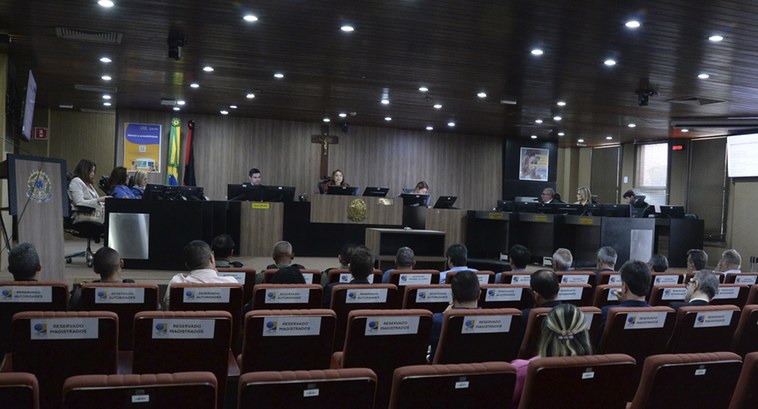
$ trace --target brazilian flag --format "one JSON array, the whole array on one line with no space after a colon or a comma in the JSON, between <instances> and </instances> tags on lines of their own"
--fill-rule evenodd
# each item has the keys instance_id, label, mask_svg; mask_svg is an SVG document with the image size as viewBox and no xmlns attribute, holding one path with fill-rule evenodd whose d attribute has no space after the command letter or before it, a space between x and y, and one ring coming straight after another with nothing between
<instances>
[{"instance_id":1,"label":"brazilian flag","mask_svg":"<svg viewBox=\"0 0 758 409\"><path fill-rule=\"evenodd\" d=\"M168 150L167 171L167 175L166 184L170 186L179 186L178 177L178 170L180 162L180 122L179 118L173 118L171 124Z\"/></svg>"}]
</instances>

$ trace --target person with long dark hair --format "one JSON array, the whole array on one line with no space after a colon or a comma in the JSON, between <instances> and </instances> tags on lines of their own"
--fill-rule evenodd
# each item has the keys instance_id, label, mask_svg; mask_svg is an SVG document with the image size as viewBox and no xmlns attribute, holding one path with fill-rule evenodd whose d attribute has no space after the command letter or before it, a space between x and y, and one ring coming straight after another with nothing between
<instances>
[{"instance_id":1,"label":"person with long dark hair","mask_svg":"<svg viewBox=\"0 0 758 409\"><path fill-rule=\"evenodd\" d=\"M127 184L128 177L126 167L118 166L113 169L108 180L108 190L114 198L129 199L135 199L137 198Z\"/></svg>"}]
</instances>

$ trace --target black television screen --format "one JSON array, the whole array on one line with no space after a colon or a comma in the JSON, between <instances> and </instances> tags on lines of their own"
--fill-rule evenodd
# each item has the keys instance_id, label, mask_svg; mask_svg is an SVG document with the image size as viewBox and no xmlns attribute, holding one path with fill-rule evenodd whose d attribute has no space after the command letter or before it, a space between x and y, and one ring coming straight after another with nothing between
<instances>
[{"instance_id":1,"label":"black television screen","mask_svg":"<svg viewBox=\"0 0 758 409\"><path fill-rule=\"evenodd\" d=\"M684 206L674 206L660 205L660 213L662 217L675 218L685 218Z\"/></svg>"},{"instance_id":2,"label":"black television screen","mask_svg":"<svg viewBox=\"0 0 758 409\"><path fill-rule=\"evenodd\" d=\"M579 215L581 215L584 211L584 206L579 204L556 203L544 204L538 204L538 212L542 213L551 214Z\"/></svg>"},{"instance_id":3,"label":"black television screen","mask_svg":"<svg viewBox=\"0 0 758 409\"><path fill-rule=\"evenodd\" d=\"M263 186L264 192L264 201L269 202L289 202L293 201L295 192L295 187L283 186Z\"/></svg>"},{"instance_id":4,"label":"black television screen","mask_svg":"<svg viewBox=\"0 0 758 409\"><path fill-rule=\"evenodd\" d=\"M232 201L265 201L265 193L263 187L260 185L252 185L248 183L244 183L242 184L229 184L227 187L227 200Z\"/></svg>"},{"instance_id":5,"label":"black television screen","mask_svg":"<svg viewBox=\"0 0 758 409\"><path fill-rule=\"evenodd\" d=\"M31 139L32 135L33 116L34 112L37 89L37 84L31 70L30 69L29 73L24 102L24 106L22 124L22 135L27 141Z\"/></svg>"},{"instance_id":6,"label":"black television screen","mask_svg":"<svg viewBox=\"0 0 758 409\"><path fill-rule=\"evenodd\" d=\"M389 191L389 188L383 187L366 187L363 192L362 196L377 197L386 197Z\"/></svg>"},{"instance_id":7,"label":"black television screen","mask_svg":"<svg viewBox=\"0 0 758 409\"><path fill-rule=\"evenodd\" d=\"M430 195L426 194L404 193L399 196L403 199L403 206L428 206L429 198L430 200Z\"/></svg>"},{"instance_id":8,"label":"black television screen","mask_svg":"<svg viewBox=\"0 0 758 409\"><path fill-rule=\"evenodd\" d=\"M434 206L435 209L449 209L453 208L453 205L457 199L457 197L455 196L440 196L437 200Z\"/></svg>"},{"instance_id":9,"label":"black television screen","mask_svg":"<svg viewBox=\"0 0 758 409\"><path fill-rule=\"evenodd\" d=\"M194 201L202 200L206 200L204 194L204 188L196 186L180 186L180 194L185 200Z\"/></svg>"},{"instance_id":10,"label":"black television screen","mask_svg":"<svg viewBox=\"0 0 758 409\"><path fill-rule=\"evenodd\" d=\"M535 202L516 201L514 204L514 212L533 213L537 213L539 203Z\"/></svg>"},{"instance_id":11,"label":"black television screen","mask_svg":"<svg viewBox=\"0 0 758 409\"><path fill-rule=\"evenodd\" d=\"M143 200L162 200L165 187L164 185L152 184L147 184L144 191L143 196Z\"/></svg>"},{"instance_id":12,"label":"black television screen","mask_svg":"<svg viewBox=\"0 0 758 409\"><path fill-rule=\"evenodd\" d=\"M610 217L630 217L630 209L628 204L602 204L603 210L603 216Z\"/></svg>"},{"instance_id":13,"label":"black television screen","mask_svg":"<svg viewBox=\"0 0 758 409\"><path fill-rule=\"evenodd\" d=\"M511 200L498 200L497 203L496 210L498 211L507 212L511 212L515 211L515 202Z\"/></svg>"},{"instance_id":14,"label":"black television screen","mask_svg":"<svg viewBox=\"0 0 758 409\"><path fill-rule=\"evenodd\" d=\"M354 196L358 195L359 187L340 186L332 185L327 185L327 194L334 195L343 195Z\"/></svg>"}]
</instances>

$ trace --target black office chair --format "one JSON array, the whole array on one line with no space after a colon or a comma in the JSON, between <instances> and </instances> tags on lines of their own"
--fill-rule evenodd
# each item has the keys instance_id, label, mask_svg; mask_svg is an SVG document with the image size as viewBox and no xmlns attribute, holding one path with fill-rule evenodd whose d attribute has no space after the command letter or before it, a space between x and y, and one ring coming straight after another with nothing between
<instances>
[{"instance_id":1,"label":"black office chair","mask_svg":"<svg viewBox=\"0 0 758 409\"><path fill-rule=\"evenodd\" d=\"M98 187L107 195L111 195L111 191L109 188L109 177L107 176L101 176L101 178L98 183Z\"/></svg>"},{"instance_id":2,"label":"black office chair","mask_svg":"<svg viewBox=\"0 0 758 409\"><path fill-rule=\"evenodd\" d=\"M67 264L72 263L72 259L76 257L84 257L88 267L93 267L93 253L91 249L91 242L100 243L100 239L104 236L104 224L85 221L74 222L73 215L76 212L94 212L94 208L81 206L73 210L68 217L64 217L64 231L75 237L84 238L87 240L87 246L85 250L80 252L69 254L64 256ZM67 178L69 183L74 176L68 171ZM101 179L99 185L103 189L103 179ZM105 186L107 186L107 177L104 177Z\"/></svg>"}]
</instances>

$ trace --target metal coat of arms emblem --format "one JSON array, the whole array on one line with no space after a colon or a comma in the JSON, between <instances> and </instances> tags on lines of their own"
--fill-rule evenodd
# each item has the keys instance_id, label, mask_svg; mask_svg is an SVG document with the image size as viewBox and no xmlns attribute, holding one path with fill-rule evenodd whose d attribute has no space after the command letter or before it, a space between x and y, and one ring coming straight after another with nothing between
<instances>
[{"instance_id":1,"label":"metal coat of arms emblem","mask_svg":"<svg viewBox=\"0 0 758 409\"><path fill-rule=\"evenodd\" d=\"M45 203L50 201L53 196L52 190L53 190L50 178L43 171L36 170L31 172L31 173L27 180L27 197L37 203Z\"/></svg>"}]
</instances>

